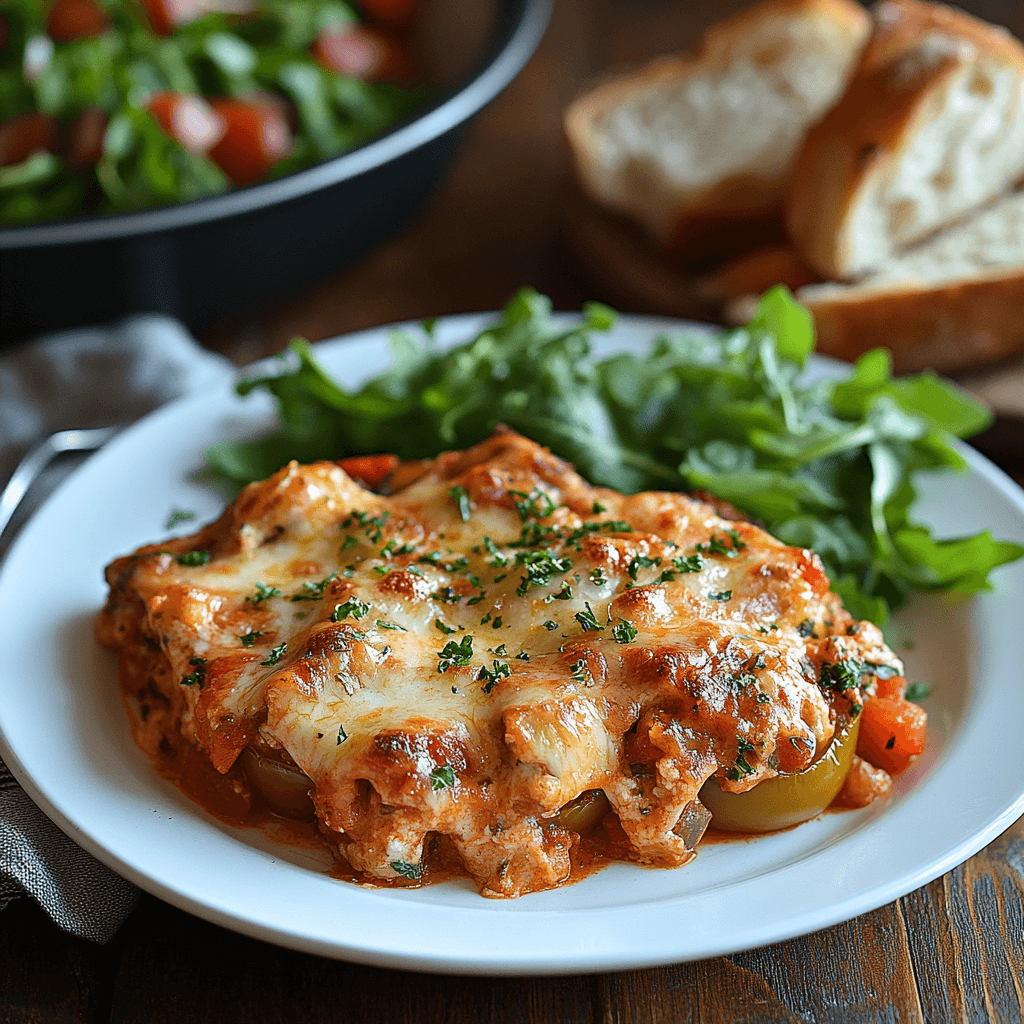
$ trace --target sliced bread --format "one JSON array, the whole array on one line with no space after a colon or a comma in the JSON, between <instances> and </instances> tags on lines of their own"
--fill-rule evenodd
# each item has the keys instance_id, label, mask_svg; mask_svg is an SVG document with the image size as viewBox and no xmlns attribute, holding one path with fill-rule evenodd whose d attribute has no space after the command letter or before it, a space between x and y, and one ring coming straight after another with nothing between
<instances>
[{"instance_id":1,"label":"sliced bread","mask_svg":"<svg viewBox=\"0 0 1024 1024\"><path fill-rule=\"evenodd\" d=\"M874 8L876 29L845 95L809 133L795 165L786 202L786 228L803 260L827 279L852 280L883 265L893 255L1004 193L1024 175L1024 47L1007 32L948 7L911 0L885 0Z\"/></svg>"},{"instance_id":2,"label":"sliced bread","mask_svg":"<svg viewBox=\"0 0 1024 1024\"><path fill-rule=\"evenodd\" d=\"M885 267L854 285L816 284L799 289L795 295L815 317L819 351L851 361L879 344L889 348L899 371L916 371L927 367L946 372L980 365L1024 349L1024 193L1015 193L887 263Z\"/></svg>"},{"instance_id":3,"label":"sliced bread","mask_svg":"<svg viewBox=\"0 0 1024 1024\"><path fill-rule=\"evenodd\" d=\"M637 73L610 81L579 98L566 111L565 126L583 187L597 202L635 219L658 244L677 249L693 241L710 223L715 231L728 230L732 221L778 218L791 164L809 128L840 96L870 31L870 18L854 0L764 0L710 30L694 58L663 57Z\"/></svg>"}]
</instances>

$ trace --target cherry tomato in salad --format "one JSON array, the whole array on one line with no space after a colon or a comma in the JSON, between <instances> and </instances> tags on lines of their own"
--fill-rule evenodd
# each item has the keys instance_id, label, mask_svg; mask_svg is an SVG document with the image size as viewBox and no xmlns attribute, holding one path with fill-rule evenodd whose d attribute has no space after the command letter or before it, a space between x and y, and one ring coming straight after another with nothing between
<instances>
[{"instance_id":1,"label":"cherry tomato in salad","mask_svg":"<svg viewBox=\"0 0 1024 1024\"><path fill-rule=\"evenodd\" d=\"M225 134L225 119L203 98L195 94L160 91L151 95L146 104L146 109L168 135L180 142L185 148L196 154L208 153Z\"/></svg>"},{"instance_id":2,"label":"cherry tomato in salad","mask_svg":"<svg viewBox=\"0 0 1024 1024\"><path fill-rule=\"evenodd\" d=\"M93 105L83 110L74 121L68 130L64 153L69 167L79 170L94 166L103 155L103 143L108 124L107 114L100 108Z\"/></svg>"},{"instance_id":3,"label":"cherry tomato in salad","mask_svg":"<svg viewBox=\"0 0 1024 1024\"><path fill-rule=\"evenodd\" d=\"M265 104L222 97L212 102L213 109L223 118L225 129L221 138L209 151L210 157L236 185L250 184L265 176L277 162L290 154L293 146L293 138L287 123L277 110Z\"/></svg>"},{"instance_id":4,"label":"cherry tomato in salad","mask_svg":"<svg viewBox=\"0 0 1024 1024\"><path fill-rule=\"evenodd\" d=\"M415 79L415 67L407 49L397 40L377 30L359 25L353 25L337 31L321 33L311 48L312 55L328 70L367 82L393 81L406 82Z\"/></svg>"},{"instance_id":5,"label":"cherry tomato in salad","mask_svg":"<svg viewBox=\"0 0 1024 1024\"><path fill-rule=\"evenodd\" d=\"M21 163L36 152L55 150L58 144L59 126L55 118L40 113L25 113L9 119L0 124L0 167L16 165Z\"/></svg>"},{"instance_id":6,"label":"cherry tomato in salad","mask_svg":"<svg viewBox=\"0 0 1024 1024\"><path fill-rule=\"evenodd\" d=\"M47 33L54 41L63 42L89 36L98 35L106 29L109 23L106 13L94 0L55 0L50 10L47 25Z\"/></svg>"}]
</instances>

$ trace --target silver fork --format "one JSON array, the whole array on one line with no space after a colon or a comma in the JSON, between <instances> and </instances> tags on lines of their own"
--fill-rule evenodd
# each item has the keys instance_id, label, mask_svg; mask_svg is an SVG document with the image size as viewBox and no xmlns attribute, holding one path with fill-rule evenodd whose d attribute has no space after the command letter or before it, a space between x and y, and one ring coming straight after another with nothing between
<instances>
[{"instance_id":1,"label":"silver fork","mask_svg":"<svg viewBox=\"0 0 1024 1024\"><path fill-rule=\"evenodd\" d=\"M0 495L0 540L2 540L6 528L33 481L54 458L61 453L91 451L99 448L109 440L121 429L120 425L87 429L72 429L55 432L33 447L19 463Z\"/></svg>"}]
</instances>

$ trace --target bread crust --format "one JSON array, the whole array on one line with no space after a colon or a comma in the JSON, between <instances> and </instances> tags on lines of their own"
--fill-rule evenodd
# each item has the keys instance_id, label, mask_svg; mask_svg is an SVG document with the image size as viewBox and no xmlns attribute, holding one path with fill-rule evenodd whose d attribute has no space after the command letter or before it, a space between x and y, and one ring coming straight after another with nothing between
<instances>
[{"instance_id":1,"label":"bread crust","mask_svg":"<svg viewBox=\"0 0 1024 1024\"><path fill-rule=\"evenodd\" d=\"M889 290L845 290L832 293L816 286L798 291L797 297L814 316L818 351L850 362L878 345L890 348L896 372L915 372L929 368L941 372L960 371L992 362L1024 350L1024 271L1019 269L936 286L905 285Z\"/></svg>"},{"instance_id":2,"label":"bread crust","mask_svg":"<svg viewBox=\"0 0 1024 1024\"><path fill-rule=\"evenodd\" d=\"M872 268L856 258L851 237L853 211L868 189L890 171L920 127L932 117L931 102L946 86L950 79L981 55L995 57L1018 68L1024 78L1024 47L1005 31L947 7L910 0L887 0L875 7L876 31L862 54L856 72L842 98L808 134L794 167L785 202L785 221L788 232L805 262L827 279L849 279ZM906 240L910 245L921 237ZM1014 182L1006 180L1004 190Z\"/></svg>"},{"instance_id":3,"label":"bread crust","mask_svg":"<svg viewBox=\"0 0 1024 1024\"><path fill-rule=\"evenodd\" d=\"M844 39L851 55L858 53L870 33L870 19L861 6L851 0L764 0L710 28L694 56L677 55L660 57L635 73L610 79L575 100L566 111L564 125L581 183L589 195L601 204L640 220L648 234L671 251L680 251L702 235L702 225L710 220L751 221L762 226L780 220L786 179L760 175L755 170L722 179L684 199L660 197L644 202L642 193L651 186L637 179L627 181L624 188L603 163L595 120L603 112L640 93L687 80L694 75L726 68L735 51L778 21L800 17L832 21L838 38ZM633 195L616 195L622 190Z\"/></svg>"}]
</instances>

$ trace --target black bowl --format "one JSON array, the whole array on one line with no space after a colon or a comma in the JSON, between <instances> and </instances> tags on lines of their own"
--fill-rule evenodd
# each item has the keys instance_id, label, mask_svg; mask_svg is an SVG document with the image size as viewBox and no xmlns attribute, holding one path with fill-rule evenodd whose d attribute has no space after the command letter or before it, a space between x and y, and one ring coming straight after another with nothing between
<instances>
[{"instance_id":1,"label":"black bowl","mask_svg":"<svg viewBox=\"0 0 1024 1024\"><path fill-rule=\"evenodd\" d=\"M512 81L537 47L549 20L551 0L495 0L488 41L473 61L473 71L406 122L350 152L288 176L202 200L151 210L0 229L0 342L5 344L50 330L104 322L128 313L150 311L171 314L195 330L227 316L252 312L318 283L390 237L418 210L445 169L468 122Z\"/></svg>"}]
</instances>

